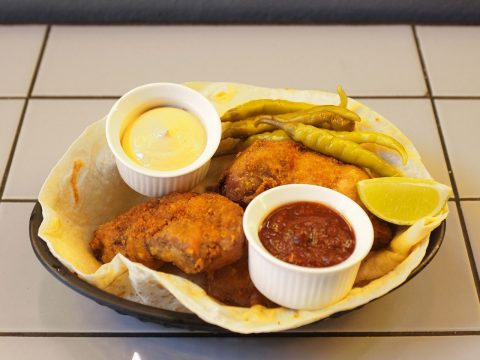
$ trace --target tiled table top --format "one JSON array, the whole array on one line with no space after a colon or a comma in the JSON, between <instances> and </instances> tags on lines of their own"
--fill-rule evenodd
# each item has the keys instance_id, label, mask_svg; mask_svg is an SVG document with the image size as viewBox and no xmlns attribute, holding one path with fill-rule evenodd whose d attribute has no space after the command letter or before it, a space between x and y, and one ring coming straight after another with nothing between
<instances>
[{"instance_id":1,"label":"tiled table top","mask_svg":"<svg viewBox=\"0 0 480 360\"><path fill-rule=\"evenodd\" d=\"M136 351L142 359L174 358L189 359L292 358L301 353L303 358L401 359L434 358L478 359L480 352L480 311L478 277L480 269L480 187L480 166L477 160L480 104L480 27L342 26L210 26L121 27L0 26L0 232L0 252L3 256L0 265L0 358L29 359L34 355L38 359L132 359ZM103 117L117 97L132 87L145 83L159 81L183 82L192 80L233 81L273 87L334 90L341 83L351 96L360 100L391 120L413 140L433 177L452 186L454 190L444 243L432 263L408 284L378 300L344 316L310 325L276 337L228 338L206 337L183 330L142 322L100 306L65 287L44 270L33 254L28 240L28 220L40 187L52 166L87 125Z\"/></svg>"}]
</instances>

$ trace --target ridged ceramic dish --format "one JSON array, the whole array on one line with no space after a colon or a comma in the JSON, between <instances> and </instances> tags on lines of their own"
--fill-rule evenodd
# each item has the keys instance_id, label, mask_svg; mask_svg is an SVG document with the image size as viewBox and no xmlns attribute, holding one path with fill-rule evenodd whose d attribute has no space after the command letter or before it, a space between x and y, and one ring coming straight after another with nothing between
<instances>
[{"instance_id":1,"label":"ridged ceramic dish","mask_svg":"<svg viewBox=\"0 0 480 360\"><path fill-rule=\"evenodd\" d=\"M271 300L280 305L295 309L317 309L338 301L350 291L353 285L361 262L367 255L373 245L373 229L371 221L363 209L355 202L343 194L321 186L300 184L292 184L275 187L258 195L247 207L243 219L243 227L248 241L249 257L249 270L251 278L258 290ZM280 206L291 203L304 201L321 203L335 210L351 225L355 238L355 248L352 254L346 259L338 264L332 266L319 268L305 267L291 264L278 259L266 250L259 238L259 229L266 216Z\"/></svg>"},{"instance_id":2,"label":"ridged ceramic dish","mask_svg":"<svg viewBox=\"0 0 480 360\"><path fill-rule=\"evenodd\" d=\"M134 190L144 195L153 197L160 196L175 191L188 191L201 181L208 172L210 161L218 146L221 135L221 125L217 112L210 102L202 95L196 91L182 85L170 83L152 83L135 88L124 95L115 103L107 116L106 123L106 136L109 147L114 155L119 172L124 181ZM170 106L183 109L197 116L204 128L207 136L205 149L200 156L192 163L179 169L165 171L153 170L142 167L127 156L122 147L120 140L128 120L132 117L132 113L140 114L155 107Z\"/></svg>"}]
</instances>

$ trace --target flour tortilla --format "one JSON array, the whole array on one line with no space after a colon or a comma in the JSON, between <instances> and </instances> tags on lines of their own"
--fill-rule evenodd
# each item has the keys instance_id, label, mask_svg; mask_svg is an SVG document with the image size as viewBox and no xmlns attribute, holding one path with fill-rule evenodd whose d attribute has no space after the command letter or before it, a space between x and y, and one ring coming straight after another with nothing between
<instances>
[{"instance_id":1,"label":"flour tortilla","mask_svg":"<svg viewBox=\"0 0 480 360\"><path fill-rule=\"evenodd\" d=\"M445 219L448 213L448 206L437 216L422 219L412 226L400 228L388 249L370 254L369 258L363 262L356 283L366 285L354 287L345 298L334 304L315 311L299 311L283 308L269 309L259 306L244 308L223 305L206 294L203 289L184 277L152 270L142 265L131 261L119 254L109 263L102 265L93 255L88 245L94 231L99 226L146 199L129 188L120 177L116 168L114 158L107 145L105 137L105 119L91 124L70 147L48 176L39 195L44 219L40 227L39 236L46 241L51 252L71 271L87 282L118 296L146 305L182 312L193 312L205 321L239 333L275 332L294 328L320 320L338 312L355 308L383 295L403 283L411 272L421 261L425 254L431 231ZM271 89L239 84L223 83L190 83L186 84L204 95L214 104L220 115L229 109L250 100L265 98L299 101L315 104L339 104L338 95L320 91L306 91L287 89ZM372 130L392 135L405 146L409 156L409 162L403 167L399 157L392 152L375 148L377 153L395 166L401 169L405 176L421 178L431 178L413 145L394 125L377 113L357 101L349 99L348 108L358 113L363 120L357 125L360 130ZM193 190L202 192L217 181L222 170L233 160L230 156L213 159L207 178Z\"/></svg>"}]
</instances>

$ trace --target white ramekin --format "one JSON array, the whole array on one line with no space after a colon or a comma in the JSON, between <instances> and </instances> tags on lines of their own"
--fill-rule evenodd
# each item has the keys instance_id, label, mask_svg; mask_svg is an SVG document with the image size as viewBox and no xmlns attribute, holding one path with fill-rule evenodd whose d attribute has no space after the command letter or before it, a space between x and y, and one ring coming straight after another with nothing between
<instances>
[{"instance_id":1,"label":"white ramekin","mask_svg":"<svg viewBox=\"0 0 480 360\"><path fill-rule=\"evenodd\" d=\"M124 181L132 188L143 195L155 197L161 196L174 191L188 191L196 185L205 177L209 167L210 161L220 143L221 135L221 123L218 115L212 104L202 95L194 90L182 85L171 83L152 83L135 88L124 95L115 103L107 116L106 123L106 135L108 144L115 157L119 172ZM187 166L176 170L162 171L147 169L136 163L127 156L121 145L121 137L128 121L146 111L158 106L169 106L181 108L192 113L198 117L205 129L207 137L206 146L199 158Z\"/></svg>"},{"instance_id":2,"label":"white ramekin","mask_svg":"<svg viewBox=\"0 0 480 360\"><path fill-rule=\"evenodd\" d=\"M253 282L259 291L274 302L287 308L308 310L318 309L338 301L346 295L352 287L361 262L371 249L373 242L373 228L369 217L359 205L349 198L342 194L330 189L314 185L292 184L273 188L260 194L249 204L244 213L243 226L248 243L249 259L249 271ZM279 260L266 250L259 238L258 231L264 220L273 210L283 205L299 201L308 201L319 202L334 209L344 217L351 225L355 235L356 244L353 253L345 261L333 266L322 268L314 268L298 266Z\"/></svg>"}]
</instances>

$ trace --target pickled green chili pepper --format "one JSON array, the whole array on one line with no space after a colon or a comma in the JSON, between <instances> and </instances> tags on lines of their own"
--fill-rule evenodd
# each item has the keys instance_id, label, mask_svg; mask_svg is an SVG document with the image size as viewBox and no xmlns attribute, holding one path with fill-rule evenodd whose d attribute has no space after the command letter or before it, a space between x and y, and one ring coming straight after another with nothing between
<instances>
[{"instance_id":1,"label":"pickled green chili pepper","mask_svg":"<svg viewBox=\"0 0 480 360\"><path fill-rule=\"evenodd\" d=\"M228 122L222 123L222 139L232 137L236 138L238 137L242 138L261 133L273 130L276 128L272 125L266 124L260 124L256 125L255 119L249 119L235 122Z\"/></svg>"},{"instance_id":2,"label":"pickled green chili pepper","mask_svg":"<svg viewBox=\"0 0 480 360\"><path fill-rule=\"evenodd\" d=\"M330 132L312 126L299 123L283 123L275 120L261 119L259 122L273 125L283 130L294 140L301 143L311 149L335 158L344 162L371 169L381 176L400 176L401 172L377 155L354 142L336 137Z\"/></svg>"},{"instance_id":3,"label":"pickled green chili pepper","mask_svg":"<svg viewBox=\"0 0 480 360\"><path fill-rule=\"evenodd\" d=\"M352 131L355 126L355 122L361 121L361 118L355 113L347 109L332 105L323 105L302 111L269 117L275 120L286 122L300 122L304 124L312 125L328 129L344 131ZM263 118L268 118L268 116L263 116ZM260 119L260 116L255 119Z\"/></svg>"},{"instance_id":4,"label":"pickled green chili pepper","mask_svg":"<svg viewBox=\"0 0 480 360\"><path fill-rule=\"evenodd\" d=\"M261 115L273 115L284 114L302 111L318 106L316 105L303 102L298 102L286 100L262 99L256 99L258 100L253 100L240 105L225 112L221 117L221 122L234 122ZM348 97L342 87L338 85L337 90L340 100L339 106L329 105L347 110ZM361 119L357 116L358 120L350 119L354 121L358 121Z\"/></svg>"},{"instance_id":5,"label":"pickled green chili pepper","mask_svg":"<svg viewBox=\"0 0 480 360\"><path fill-rule=\"evenodd\" d=\"M309 118L316 118L322 116L325 118L333 118L335 115L343 119L352 121L353 122L358 122L362 120L359 115L352 111L345 108L334 105L319 105L308 109L299 111L285 114L277 115L276 117L278 120L287 122L292 121L297 121L301 122L305 121L309 122Z\"/></svg>"},{"instance_id":6,"label":"pickled green chili pepper","mask_svg":"<svg viewBox=\"0 0 480 360\"><path fill-rule=\"evenodd\" d=\"M343 108L347 108L348 98L345 92L341 86L338 86L337 88L337 92L339 96L340 100L340 102L338 106Z\"/></svg>"},{"instance_id":7,"label":"pickled green chili pepper","mask_svg":"<svg viewBox=\"0 0 480 360\"><path fill-rule=\"evenodd\" d=\"M311 108L315 106L315 105L302 102L296 102L285 100L261 99L248 102L229 110L221 116L221 122L233 122L264 114L273 115L294 112Z\"/></svg>"},{"instance_id":8,"label":"pickled green chili pepper","mask_svg":"<svg viewBox=\"0 0 480 360\"><path fill-rule=\"evenodd\" d=\"M235 137L246 137L264 132L273 130L275 127L271 125L257 123L261 119L274 120L284 122L298 122L332 130L351 131L354 129L354 121L360 121L360 117L355 113L347 109L332 105L323 105L321 106L316 106L310 109L286 114L276 115L260 115L256 117L234 122L226 122L222 123L222 138Z\"/></svg>"},{"instance_id":9,"label":"pickled green chili pepper","mask_svg":"<svg viewBox=\"0 0 480 360\"><path fill-rule=\"evenodd\" d=\"M237 138L225 138L227 139L222 139L214 155L214 157L230 154L236 153L238 150L239 145L242 143L242 140Z\"/></svg>"},{"instance_id":10,"label":"pickled green chili pepper","mask_svg":"<svg viewBox=\"0 0 480 360\"><path fill-rule=\"evenodd\" d=\"M402 144L392 137L382 133L363 131L358 131L346 132L325 130L334 136L342 139L351 141L359 144L370 143L383 146L391 149L397 152L401 156L403 165L407 163L408 156ZM243 150L257 140L262 139L277 141L291 139L284 130L279 129L272 132L265 132L250 136L244 142L238 143L237 151Z\"/></svg>"},{"instance_id":11,"label":"pickled green chili pepper","mask_svg":"<svg viewBox=\"0 0 480 360\"><path fill-rule=\"evenodd\" d=\"M286 132L280 129L270 132L265 132L253 135L247 138L243 141L239 138L226 138L221 141L219 147L213 157L236 153L245 149L252 144L257 140L262 139L276 141L285 140L289 140L290 138Z\"/></svg>"},{"instance_id":12,"label":"pickled green chili pepper","mask_svg":"<svg viewBox=\"0 0 480 360\"><path fill-rule=\"evenodd\" d=\"M371 143L389 148L396 151L401 156L403 165L405 165L408 158L408 156L402 144L393 138L385 134L381 133L362 131L345 132L325 130L333 136L360 144L367 143ZM271 132L265 132L253 135L249 137L242 142L241 139L235 138L227 138L221 141L219 148L214 156L236 153L245 149L257 140L262 139L277 141L286 140L290 139L289 135L283 130L279 129Z\"/></svg>"},{"instance_id":13,"label":"pickled green chili pepper","mask_svg":"<svg viewBox=\"0 0 480 360\"><path fill-rule=\"evenodd\" d=\"M277 130L270 132L266 132L250 136L244 142L240 144L239 149L242 150L246 148L251 145L251 144L257 140L262 140L260 139L276 141L287 140L291 139L290 138L289 136L284 130L278 129Z\"/></svg>"},{"instance_id":14,"label":"pickled green chili pepper","mask_svg":"<svg viewBox=\"0 0 480 360\"><path fill-rule=\"evenodd\" d=\"M407 163L408 156L406 151L402 144L392 137L388 135L382 133L363 131L354 131L350 132L336 131L329 131L330 134L335 136L335 137L361 144L362 143L371 143L389 148L396 151L401 157L403 165Z\"/></svg>"}]
</instances>

